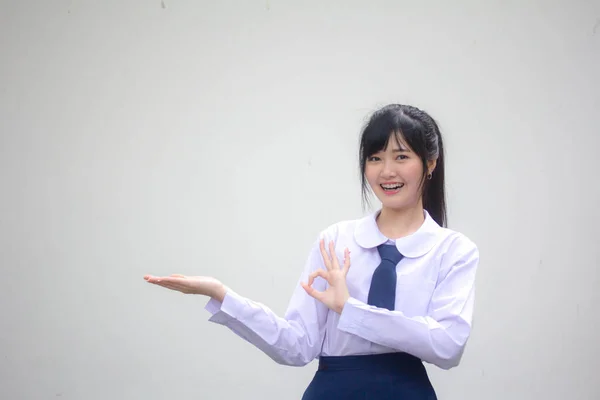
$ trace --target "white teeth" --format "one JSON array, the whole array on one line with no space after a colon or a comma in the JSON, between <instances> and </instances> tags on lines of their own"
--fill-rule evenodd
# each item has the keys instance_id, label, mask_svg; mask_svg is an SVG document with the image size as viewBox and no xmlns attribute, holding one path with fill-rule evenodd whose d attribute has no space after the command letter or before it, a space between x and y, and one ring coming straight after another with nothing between
<instances>
[{"instance_id":1,"label":"white teeth","mask_svg":"<svg viewBox=\"0 0 600 400\"><path fill-rule=\"evenodd\" d=\"M403 184L381 184L383 185L379 185L385 190L394 190L402 188L405 185Z\"/></svg>"}]
</instances>

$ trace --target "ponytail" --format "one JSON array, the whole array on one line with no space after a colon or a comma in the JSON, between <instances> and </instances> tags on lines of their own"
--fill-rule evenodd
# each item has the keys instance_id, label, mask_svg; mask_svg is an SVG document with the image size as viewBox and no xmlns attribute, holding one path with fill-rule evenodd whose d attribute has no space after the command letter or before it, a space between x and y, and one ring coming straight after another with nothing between
<instances>
[{"instance_id":1,"label":"ponytail","mask_svg":"<svg viewBox=\"0 0 600 400\"><path fill-rule=\"evenodd\" d=\"M430 179L427 175L427 160L424 160L424 164L425 184L423 190L423 207L438 224L443 227L447 227L447 213L446 204L445 181L444 147L442 137L438 127L434 120L430 118L431 120L429 124L425 124L433 131L431 136L435 136L437 144L435 151L432 151L433 158L437 152L437 159L435 168L432 173Z\"/></svg>"}]
</instances>

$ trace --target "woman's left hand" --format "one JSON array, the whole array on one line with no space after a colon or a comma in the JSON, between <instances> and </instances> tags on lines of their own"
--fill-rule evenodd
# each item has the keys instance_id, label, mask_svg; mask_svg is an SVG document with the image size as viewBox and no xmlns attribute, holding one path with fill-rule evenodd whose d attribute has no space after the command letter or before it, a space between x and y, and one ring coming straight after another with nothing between
<instances>
[{"instance_id":1,"label":"woman's left hand","mask_svg":"<svg viewBox=\"0 0 600 400\"><path fill-rule=\"evenodd\" d=\"M349 293L346 281L346 277L350 266L350 253L347 248L344 253L344 266L341 268L336 256L333 242L330 242L329 247L330 257L325 249L324 240L321 240L320 247L326 270L320 269L312 273L309 277L308 283L302 282L302 286L309 295L325 304L329 308L336 312L341 313L345 304L349 297ZM329 287L323 292L317 290L312 287L315 277L320 277L328 281Z\"/></svg>"}]
</instances>

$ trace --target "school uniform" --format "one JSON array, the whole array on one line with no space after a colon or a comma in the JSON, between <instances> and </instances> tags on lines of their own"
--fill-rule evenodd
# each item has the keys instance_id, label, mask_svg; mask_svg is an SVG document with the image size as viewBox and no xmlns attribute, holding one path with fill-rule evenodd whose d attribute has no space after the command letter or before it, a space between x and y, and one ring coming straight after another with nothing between
<instances>
[{"instance_id":1,"label":"school uniform","mask_svg":"<svg viewBox=\"0 0 600 400\"><path fill-rule=\"evenodd\" d=\"M376 220L379 211L360 219L339 222L321 232L327 248L330 241L334 240L336 256L342 266L345 247L350 250L351 265L346 278L350 296L340 315L312 297L298 284L283 318L276 315L266 306L243 297L229 289L222 303L211 298L205 308L212 314L209 321L225 326L281 364L301 367L318 357L319 366L314 378L304 394L303 400L332 399L380 399L395 398L411 400L436 399L435 391L429 382L423 361L447 370L458 365L470 333L473 311L475 275L479 260L478 248L465 235L438 225L426 211L423 225L412 235L391 241L379 231ZM401 254L399 262L391 261L393 276L379 281L393 282L391 299L387 306L375 305L373 298L385 290L372 288L378 268L387 258L382 251L391 251ZM300 280L306 283L311 272L325 267L317 239L310 252ZM316 290L325 291L327 283L318 277L312 285Z\"/></svg>"}]
</instances>

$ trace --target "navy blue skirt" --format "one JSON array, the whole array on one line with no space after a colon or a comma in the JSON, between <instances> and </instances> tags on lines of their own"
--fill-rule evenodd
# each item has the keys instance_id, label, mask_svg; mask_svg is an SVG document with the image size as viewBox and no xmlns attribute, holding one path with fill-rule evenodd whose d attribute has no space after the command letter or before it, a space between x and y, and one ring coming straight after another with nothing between
<instances>
[{"instance_id":1,"label":"navy blue skirt","mask_svg":"<svg viewBox=\"0 0 600 400\"><path fill-rule=\"evenodd\" d=\"M408 400L437 400L436 394L432 386L422 361L415 357L406 353L390 353L386 354L331 357L320 357L318 370L303 396L302 400L385 400L389 399Z\"/></svg>"}]
</instances>

